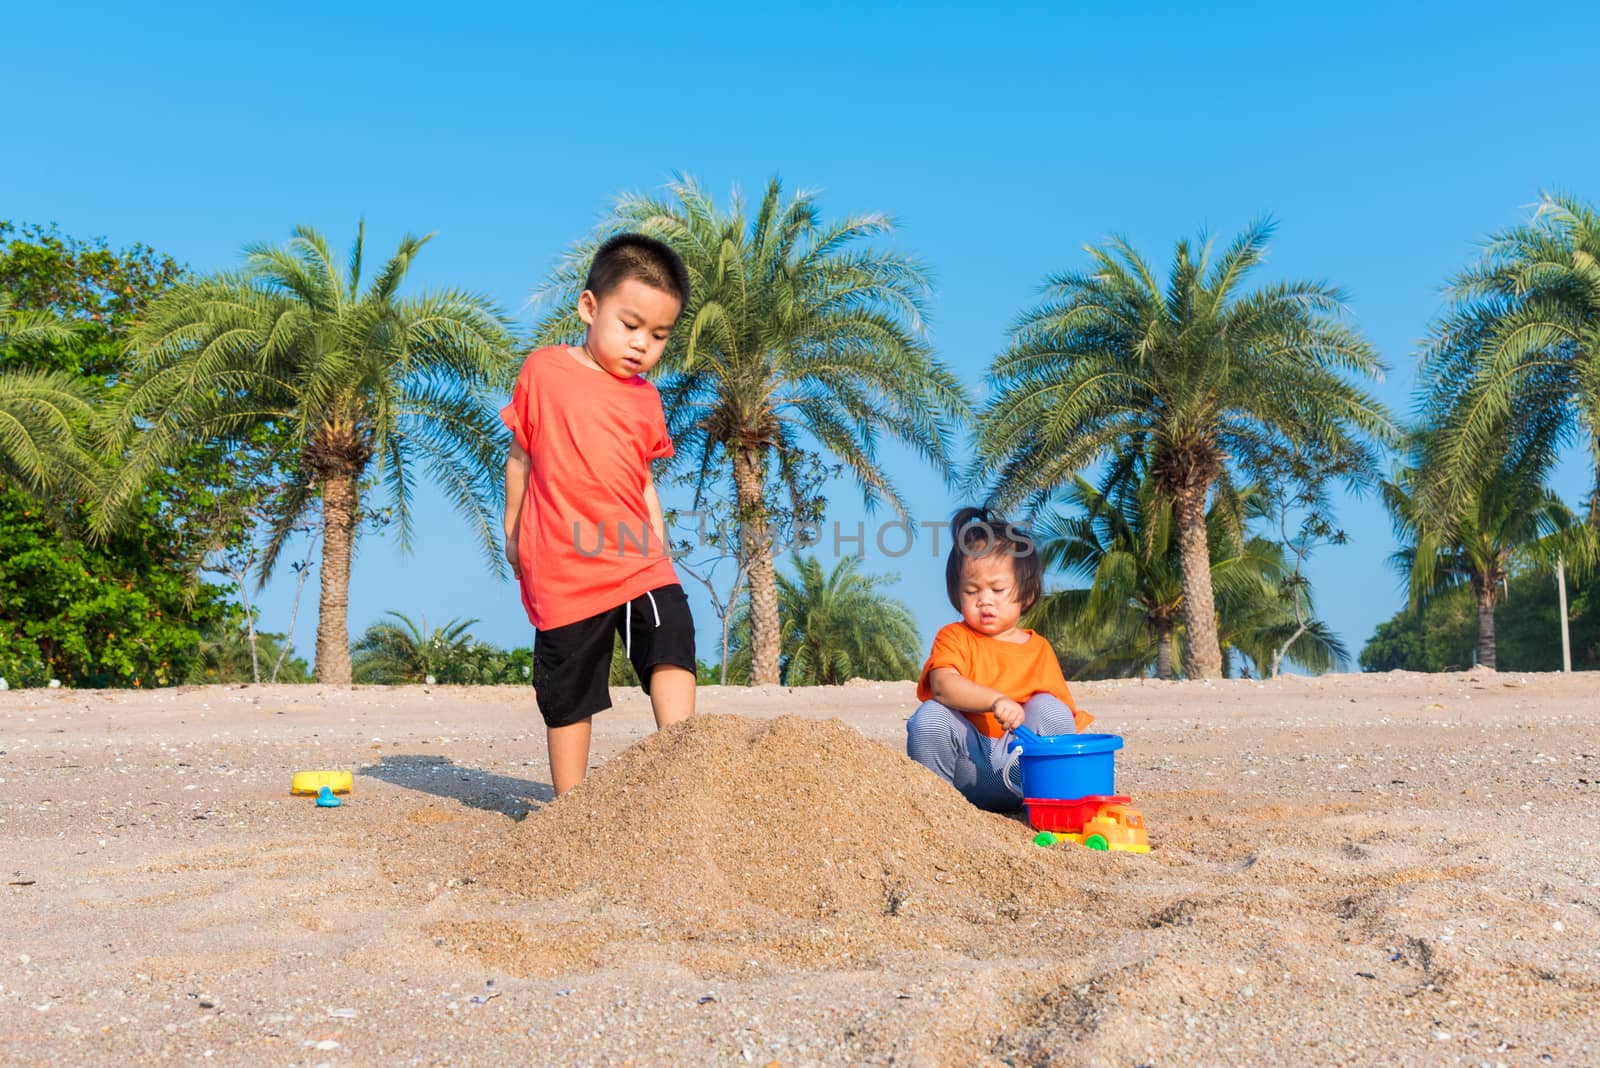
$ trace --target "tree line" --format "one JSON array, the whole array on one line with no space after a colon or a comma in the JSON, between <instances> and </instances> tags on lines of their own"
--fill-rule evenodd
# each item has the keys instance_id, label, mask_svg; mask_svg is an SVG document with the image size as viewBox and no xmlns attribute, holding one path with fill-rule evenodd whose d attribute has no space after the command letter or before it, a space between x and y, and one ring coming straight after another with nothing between
<instances>
[{"instance_id":1,"label":"tree line","mask_svg":"<svg viewBox=\"0 0 1600 1068\"><path fill-rule=\"evenodd\" d=\"M643 231L674 245L690 268L693 295L656 374L678 453L667 472L697 509L720 510L731 533L684 569L707 587L724 627L718 675L761 682L906 675L921 656L909 617L848 559L830 575L800 555L791 578L778 571L786 533L816 522L835 474L904 521L911 508L880 458L886 441L911 449L947 487L1033 522L1051 574L1088 584L1050 592L1030 617L1078 674L1218 675L1344 665L1350 654L1317 616L1304 562L1320 547L1345 541L1329 501L1336 486L1380 492L1395 521L1411 616L1471 591L1478 663L1496 664L1495 612L1523 576L1560 571L1571 620L1587 613L1600 501L1600 218L1574 197L1545 197L1534 217L1486 240L1481 256L1448 282L1449 304L1418 353L1417 417L1406 426L1372 392L1386 365L1347 313L1345 292L1322 281L1257 282L1274 226L1259 220L1225 244L1180 239L1163 270L1123 239L1087 246L1082 263L1045 278L1037 301L1017 316L976 397L934 348L926 321L932 291L926 265L884 245L892 223L878 213L827 218L816 197L770 182L755 201L716 199L686 179L657 196L622 196L594 232L575 242L537 293L539 316L525 331L488 297L461 287L412 292L405 279L430 238L406 236L382 262L370 261L362 226L342 257L319 231L298 227L284 244L248 246L238 268L199 276L143 245L124 250L0 222L0 560L0 677L81 684L162 685L193 678L211 641L211 671L248 646L251 678L297 673L281 640L256 634L252 592L282 568L319 579L316 678L345 683L354 677L346 607L355 540L384 533L410 546L418 483L433 483L473 530L490 576L504 573L497 542L504 436L495 413L528 346L577 339L576 299L594 245L618 230ZM1557 458L1573 442L1586 446L1594 489L1576 510L1547 488ZM384 636L370 629L356 646L370 661ZM297 534L316 555L284 559Z\"/></svg>"}]
</instances>

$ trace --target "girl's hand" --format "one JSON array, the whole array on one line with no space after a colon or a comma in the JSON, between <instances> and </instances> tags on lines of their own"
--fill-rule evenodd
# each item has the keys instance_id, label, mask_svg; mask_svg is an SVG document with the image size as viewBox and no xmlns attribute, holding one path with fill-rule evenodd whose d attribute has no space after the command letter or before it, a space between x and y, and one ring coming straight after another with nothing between
<instances>
[{"instance_id":1,"label":"girl's hand","mask_svg":"<svg viewBox=\"0 0 1600 1068\"><path fill-rule=\"evenodd\" d=\"M1025 715L1022 705L1007 697L1002 696L997 698L991 706L990 711L1003 729L1010 731L1023 724Z\"/></svg>"},{"instance_id":2,"label":"girl's hand","mask_svg":"<svg viewBox=\"0 0 1600 1068\"><path fill-rule=\"evenodd\" d=\"M510 565L514 578L520 579L521 572L518 546L516 536L508 534L506 540L504 554Z\"/></svg>"}]
</instances>

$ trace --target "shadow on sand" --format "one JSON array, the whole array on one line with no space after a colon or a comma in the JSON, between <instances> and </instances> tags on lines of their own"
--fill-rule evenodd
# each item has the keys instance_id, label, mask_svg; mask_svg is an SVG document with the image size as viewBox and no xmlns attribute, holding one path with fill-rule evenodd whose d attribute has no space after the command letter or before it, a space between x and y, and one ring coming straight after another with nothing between
<instances>
[{"instance_id":1,"label":"shadow on sand","mask_svg":"<svg viewBox=\"0 0 1600 1068\"><path fill-rule=\"evenodd\" d=\"M553 801L554 793L552 785L487 772L480 769L456 764L448 758L430 754L400 754L383 757L379 763L357 769L357 774L439 797L451 799L475 808L498 812L520 822L532 808Z\"/></svg>"}]
</instances>

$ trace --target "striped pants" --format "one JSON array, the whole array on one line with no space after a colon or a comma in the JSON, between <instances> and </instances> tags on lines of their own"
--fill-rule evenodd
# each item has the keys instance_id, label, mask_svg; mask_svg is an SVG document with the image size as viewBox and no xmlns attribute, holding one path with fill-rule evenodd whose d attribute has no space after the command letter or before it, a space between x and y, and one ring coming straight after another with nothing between
<instances>
[{"instance_id":1,"label":"striped pants","mask_svg":"<svg viewBox=\"0 0 1600 1068\"><path fill-rule=\"evenodd\" d=\"M1017 743L1009 732L1001 738L987 738L964 716L931 699L923 703L907 721L907 755L956 787L972 804L990 811L1015 811L1022 806L1022 788ZM1024 702L1024 724L1038 735L1068 734L1077 732L1072 709L1051 694L1039 693Z\"/></svg>"}]
</instances>

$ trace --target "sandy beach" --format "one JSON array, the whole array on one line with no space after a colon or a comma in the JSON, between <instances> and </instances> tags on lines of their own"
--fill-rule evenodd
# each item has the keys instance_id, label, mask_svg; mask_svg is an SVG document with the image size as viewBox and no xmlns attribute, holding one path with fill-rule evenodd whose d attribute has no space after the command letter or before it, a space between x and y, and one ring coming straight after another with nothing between
<instances>
[{"instance_id":1,"label":"sandy beach","mask_svg":"<svg viewBox=\"0 0 1600 1068\"><path fill-rule=\"evenodd\" d=\"M542 730L526 689L223 687L142 692L28 691L0 694L0 930L0 1062L13 1063L772 1065L1600 1064L1600 689L1594 677L1481 673L1198 682L1106 681L1074 687L1103 730L1123 736L1116 783L1145 813L1154 850L1148 856L1036 847L1021 820L978 812L902 755L911 684L859 682L832 689L703 688L696 721L656 735L642 694L617 691L617 708L596 720L594 771L578 791L552 804ZM288 794L292 772L318 767L354 771L354 790L340 809Z\"/></svg>"}]
</instances>

